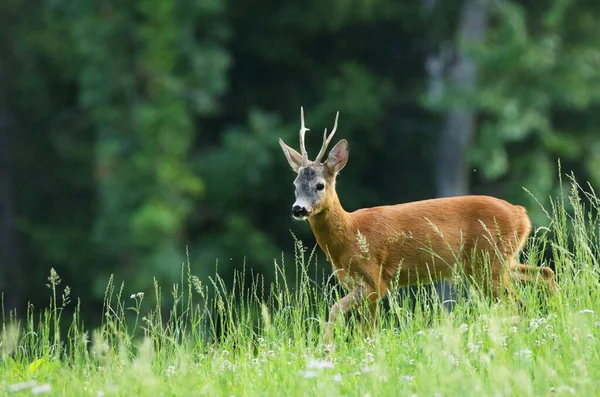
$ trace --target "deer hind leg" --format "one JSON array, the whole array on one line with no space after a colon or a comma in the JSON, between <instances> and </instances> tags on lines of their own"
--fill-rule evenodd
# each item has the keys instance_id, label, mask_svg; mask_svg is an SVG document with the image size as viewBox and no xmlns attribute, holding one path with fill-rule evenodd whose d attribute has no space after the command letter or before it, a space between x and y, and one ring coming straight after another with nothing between
<instances>
[{"instance_id":1,"label":"deer hind leg","mask_svg":"<svg viewBox=\"0 0 600 397\"><path fill-rule=\"evenodd\" d=\"M468 266L466 268L467 273L474 283L475 286L483 296L494 301L502 299L507 277L503 264L504 261L493 253L484 251L480 251L473 256L467 259Z\"/></svg>"},{"instance_id":2,"label":"deer hind leg","mask_svg":"<svg viewBox=\"0 0 600 397\"><path fill-rule=\"evenodd\" d=\"M366 293L367 303L367 309L364 318L363 322L365 327L365 334L372 335L376 328L378 316L379 316L378 310L379 308L379 299L385 296L388 290L387 285L383 280L379 280L378 284L378 288L368 288Z\"/></svg>"},{"instance_id":3,"label":"deer hind leg","mask_svg":"<svg viewBox=\"0 0 600 397\"><path fill-rule=\"evenodd\" d=\"M511 275L522 283L525 284L530 284L541 283L549 291L553 293L558 292L558 287L556 282L554 273L551 268L544 266L539 267L535 266L528 266L515 261L515 265L511 268Z\"/></svg>"}]
</instances>

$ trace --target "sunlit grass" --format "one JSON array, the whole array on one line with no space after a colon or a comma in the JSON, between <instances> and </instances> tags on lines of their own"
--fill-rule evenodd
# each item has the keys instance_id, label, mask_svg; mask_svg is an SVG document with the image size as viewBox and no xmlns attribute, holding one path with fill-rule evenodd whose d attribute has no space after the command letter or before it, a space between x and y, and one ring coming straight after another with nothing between
<instances>
[{"instance_id":1,"label":"sunlit grass","mask_svg":"<svg viewBox=\"0 0 600 397\"><path fill-rule=\"evenodd\" d=\"M543 251L550 251L561 292L549 297L534 285L515 287L528 309L520 311L511 303L492 303L471 293L469 300L459 298L451 314L440 309L438 305L422 304L426 297L417 293L417 304L397 294L389 298L375 334L366 334L358 324L360 314L348 317L345 325L337 325L335 349L327 354L321 335L329 308L338 296L338 289L315 282L314 252L306 252L299 241L296 245L296 256L290 265L279 259L274 264L277 277L272 285L266 287L260 278L241 270L230 284L216 276L204 284L193 275L193 266L183 265L181 281L167 290L156 284L153 293L140 294L110 280L107 285L102 327L91 331L80 322L78 306L53 270L48 279L50 303L44 311L29 310L26 318L16 319L8 312L2 320L0 390L7 395L130 396L272 395L277 396L334 395L447 396L451 395L528 396L594 395L600 388L600 298L598 256L600 249L598 213L600 201L590 189L583 191L574 182L569 199L554 201L548 211L548 225L533 232L523 259L533 266L544 262ZM161 302L173 302L170 311L163 311Z\"/></svg>"}]
</instances>

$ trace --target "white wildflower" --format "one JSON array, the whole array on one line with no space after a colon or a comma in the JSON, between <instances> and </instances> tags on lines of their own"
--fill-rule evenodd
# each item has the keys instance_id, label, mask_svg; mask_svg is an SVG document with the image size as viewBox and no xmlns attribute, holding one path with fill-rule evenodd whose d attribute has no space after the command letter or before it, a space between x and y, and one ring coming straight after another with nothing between
<instances>
[{"instance_id":1,"label":"white wildflower","mask_svg":"<svg viewBox=\"0 0 600 397\"><path fill-rule=\"evenodd\" d=\"M595 312L594 310L588 309L587 309L580 310L579 314L594 314Z\"/></svg>"},{"instance_id":2,"label":"white wildflower","mask_svg":"<svg viewBox=\"0 0 600 397\"><path fill-rule=\"evenodd\" d=\"M401 381L406 382L412 382L413 380L413 376L407 375L402 375L400 378Z\"/></svg>"},{"instance_id":3,"label":"white wildflower","mask_svg":"<svg viewBox=\"0 0 600 397\"><path fill-rule=\"evenodd\" d=\"M594 325L596 326L594 327L600 327L600 321L596 321Z\"/></svg>"},{"instance_id":4,"label":"white wildflower","mask_svg":"<svg viewBox=\"0 0 600 397\"><path fill-rule=\"evenodd\" d=\"M312 360L307 363L306 369L318 369L320 370L323 369L333 369L334 367L333 363L329 361L323 360Z\"/></svg>"},{"instance_id":5,"label":"white wildflower","mask_svg":"<svg viewBox=\"0 0 600 397\"><path fill-rule=\"evenodd\" d=\"M370 373L371 372L371 368L368 366L364 366L361 371L364 374Z\"/></svg>"},{"instance_id":6,"label":"white wildflower","mask_svg":"<svg viewBox=\"0 0 600 397\"><path fill-rule=\"evenodd\" d=\"M516 353L515 354L520 357L523 358L530 358L532 357L533 353L531 350L527 349L523 349Z\"/></svg>"},{"instance_id":7,"label":"white wildflower","mask_svg":"<svg viewBox=\"0 0 600 397\"><path fill-rule=\"evenodd\" d=\"M337 383L341 383L342 382L342 378L341 374L335 374L334 376L333 374L332 380Z\"/></svg>"},{"instance_id":8,"label":"white wildflower","mask_svg":"<svg viewBox=\"0 0 600 397\"><path fill-rule=\"evenodd\" d=\"M509 331L512 333L516 333L518 332L518 328L515 326L513 326L509 328Z\"/></svg>"},{"instance_id":9,"label":"white wildflower","mask_svg":"<svg viewBox=\"0 0 600 397\"><path fill-rule=\"evenodd\" d=\"M173 366L169 366L166 370L166 376L169 377L173 376L175 373L175 367Z\"/></svg>"},{"instance_id":10,"label":"white wildflower","mask_svg":"<svg viewBox=\"0 0 600 397\"><path fill-rule=\"evenodd\" d=\"M537 319L532 319L530 322L530 327L532 330L536 330L539 326L540 325Z\"/></svg>"},{"instance_id":11,"label":"white wildflower","mask_svg":"<svg viewBox=\"0 0 600 397\"><path fill-rule=\"evenodd\" d=\"M468 324L464 323L459 326L459 331L462 333L467 332L469 327Z\"/></svg>"},{"instance_id":12,"label":"white wildflower","mask_svg":"<svg viewBox=\"0 0 600 397\"><path fill-rule=\"evenodd\" d=\"M299 374L303 377L308 379L315 378L319 375L316 371L306 371L302 372L302 370Z\"/></svg>"},{"instance_id":13,"label":"white wildflower","mask_svg":"<svg viewBox=\"0 0 600 397\"><path fill-rule=\"evenodd\" d=\"M366 353L365 362L368 364L370 364L374 362L374 357L373 353L369 352Z\"/></svg>"},{"instance_id":14,"label":"white wildflower","mask_svg":"<svg viewBox=\"0 0 600 397\"><path fill-rule=\"evenodd\" d=\"M52 386L49 384L43 384L36 386L31 389L31 393L34 395L36 395L49 392L52 390Z\"/></svg>"},{"instance_id":15,"label":"white wildflower","mask_svg":"<svg viewBox=\"0 0 600 397\"><path fill-rule=\"evenodd\" d=\"M576 390L572 387L566 385L562 385L557 388L556 389L557 394L561 394L561 392L568 392L569 394L576 395Z\"/></svg>"},{"instance_id":16,"label":"white wildflower","mask_svg":"<svg viewBox=\"0 0 600 397\"><path fill-rule=\"evenodd\" d=\"M37 383L34 379L29 381L13 384L8 386L8 390L12 392L17 392L35 387Z\"/></svg>"}]
</instances>

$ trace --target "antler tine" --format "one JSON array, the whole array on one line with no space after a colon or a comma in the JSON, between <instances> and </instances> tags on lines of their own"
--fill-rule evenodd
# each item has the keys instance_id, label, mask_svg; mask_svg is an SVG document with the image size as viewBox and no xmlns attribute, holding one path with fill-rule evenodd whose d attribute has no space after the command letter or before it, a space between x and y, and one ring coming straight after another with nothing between
<instances>
[{"instance_id":1,"label":"antler tine","mask_svg":"<svg viewBox=\"0 0 600 397\"><path fill-rule=\"evenodd\" d=\"M304 116L303 107L301 107L301 127L299 132L300 146L301 153L302 157L302 162L305 166L308 162L308 157L307 152L305 146L305 133L306 131L310 131L309 129L305 127Z\"/></svg>"},{"instance_id":2,"label":"antler tine","mask_svg":"<svg viewBox=\"0 0 600 397\"><path fill-rule=\"evenodd\" d=\"M339 110L336 114L336 116L333 129L329 135L327 135L327 129L325 129L323 137L323 144L320 151L317 156L315 160L315 162L320 162L322 158L325 154L328 146L335 133L337 129L339 114Z\"/></svg>"}]
</instances>

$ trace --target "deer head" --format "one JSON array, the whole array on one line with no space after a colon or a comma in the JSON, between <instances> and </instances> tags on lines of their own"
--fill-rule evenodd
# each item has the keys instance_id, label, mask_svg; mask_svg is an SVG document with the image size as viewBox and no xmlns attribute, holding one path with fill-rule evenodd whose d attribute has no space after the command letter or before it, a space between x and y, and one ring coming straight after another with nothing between
<instances>
[{"instance_id":1,"label":"deer head","mask_svg":"<svg viewBox=\"0 0 600 397\"><path fill-rule=\"evenodd\" d=\"M303 108L301 108L301 127L299 132L300 142L300 153L288 146L280 138L279 142L290 165L297 175L294 183L296 200L292 207L292 217L297 220L304 220L321 212L338 199L335 190L335 180L338 173L343 169L347 162L349 153L348 142L344 139L340 140L330 152L326 161L321 161L326 152L328 146L336 131L338 122L339 112L337 112L333 129L329 135L325 128L322 146L314 161L309 161L305 145L305 133L310 130L305 127Z\"/></svg>"}]
</instances>

